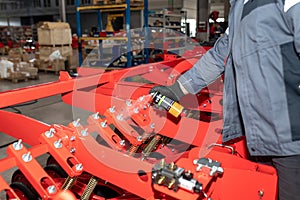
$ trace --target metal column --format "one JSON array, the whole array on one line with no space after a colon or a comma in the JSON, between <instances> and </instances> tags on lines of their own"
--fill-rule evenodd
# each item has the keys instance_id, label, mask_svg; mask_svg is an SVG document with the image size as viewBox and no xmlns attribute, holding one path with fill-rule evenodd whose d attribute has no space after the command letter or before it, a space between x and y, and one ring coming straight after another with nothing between
<instances>
[{"instance_id":1,"label":"metal column","mask_svg":"<svg viewBox=\"0 0 300 200\"><path fill-rule=\"evenodd\" d=\"M144 0L144 25L145 39L144 52L146 57L145 58L145 63L149 63L149 30L148 26L149 28L148 19L149 15L148 10L148 0Z\"/></svg>"},{"instance_id":2,"label":"metal column","mask_svg":"<svg viewBox=\"0 0 300 200\"><path fill-rule=\"evenodd\" d=\"M62 22L66 22L66 1L64 0L60 0L61 10L61 18Z\"/></svg>"},{"instance_id":3,"label":"metal column","mask_svg":"<svg viewBox=\"0 0 300 200\"><path fill-rule=\"evenodd\" d=\"M80 13L78 9L78 8L80 5L80 0L76 0L75 2L76 12L76 22L77 28L78 44L78 54L79 62L79 66L81 66L83 61L82 52L82 44L81 39L82 35L81 30L81 24Z\"/></svg>"},{"instance_id":4,"label":"metal column","mask_svg":"<svg viewBox=\"0 0 300 200\"><path fill-rule=\"evenodd\" d=\"M128 39L127 44L127 67L131 67L132 66L132 62L131 47L131 41L130 24L130 0L126 0L127 8L126 6L125 14L126 34Z\"/></svg>"},{"instance_id":5,"label":"metal column","mask_svg":"<svg viewBox=\"0 0 300 200\"><path fill-rule=\"evenodd\" d=\"M209 1L207 0L200 0L202 1L197 1L197 33L197 39L199 39L201 41L208 41L208 36L209 26L208 22L209 10Z\"/></svg>"}]
</instances>

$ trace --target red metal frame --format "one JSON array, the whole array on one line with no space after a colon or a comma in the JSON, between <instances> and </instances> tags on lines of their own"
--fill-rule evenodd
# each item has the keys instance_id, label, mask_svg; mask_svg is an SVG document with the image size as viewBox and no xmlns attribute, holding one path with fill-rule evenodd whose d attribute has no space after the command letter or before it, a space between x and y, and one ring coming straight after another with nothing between
<instances>
[{"instance_id":1,"label":"red metal frame","mask_svg":"<svg viewBox=\"0 0 300 200\"><path fill-rule=\"evenodd\" d=\"M247 152L243 138L233 143L225 145L220 141L220 134L222 130L222 78L202 91L197 97L187 96L181 102L187 109L187 113L176 119L170 115L151 106L151 97L147 95L150 88L155 84L172 84L178 75L189 69L199 58L195 57L187 59L181 58L158 63L143 65L133 68L108 72L94 69L80 69L78 78L72 78L66 73L61 73L58 81L51 83L0 93L0 108L61 93L64 102L95 113L81 123L77 121L71 122L68 126L56 125L48 125L25 116L4 111L0 111L0 131L19 139L33 147L27 148L20 142L9 146L7 150L8 156L0 161L0 173L15 166L19 168L26 179L42 199L76 199L75 195L82 196L91 176L99 178L98 187L107 186L121 195L109 199L234 199L276 199L276 190L277 178L275 170L271 167L247 161ZM158 184L153 181L156 166L162 161L162 156L164 161L192 173L194 179L202 184L203 190L199 193L186 189L182 186L178 189L173 189L174 183L164 182L165 177L161 177ZM54 164L59 165L70 178L76 177L77 181L67 192L61 188L66 179L45 171L35 159L44 154L50 154L54 160ZM221 163L221 168L225 171L217 175L210 175L212 169L208 165L198 170L194 160L202 157L211 159ZM0 190L6 190L12 200L19 198L0 175ZM91 199L105 199L97 194L91 194ZM191 180L184 180L191 184ZM161 165L165 167L170 165Z\"/></svg>"}]
</instances>

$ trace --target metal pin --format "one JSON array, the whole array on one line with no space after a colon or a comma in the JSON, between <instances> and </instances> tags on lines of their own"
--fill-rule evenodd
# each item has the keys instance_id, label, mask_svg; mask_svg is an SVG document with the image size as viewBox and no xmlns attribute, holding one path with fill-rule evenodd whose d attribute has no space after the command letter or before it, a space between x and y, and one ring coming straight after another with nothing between
<instances>
[{"instance_id":1,"label":"metal pin","mask_svg":"<svg viewBox=\"0 0 300 200\"><path fill-rule=\"evenodd\" d=\"M122 140L118 143L122 146L125 146L125 140Z\"/></svg>"},{"instance_id":2,"label":"metal pin","mask_svg":"<svg viewBox=\"0 0 300 200\"><path fill-rule=\"evenodd\" d=\"M76 152L76 149L75 148L71 148L70 150L70 154L71 152L72 154Z\"/></svg>"},{"instance_id":3,"label":"metal pin","mask_svg":"<svg viewBox=\"0 0 300 200\"><path fill-rule=\"evenodd\" d=\"M119 114L118 116L117 114L117 120L119 120L119 121L123 120L123 114Z\"/></svg>"},{"instance_id":4,"label":"metal pin","mask_svg":"<svg viewBox=\"0 0 300 200\"><path fill-rule=\"evenodd\" d=\"M150 126L150 128L154 129L155 127L155 123L151 123Z\"/></svg>"},{"instance_id":5,"label":"metal pin","mask_svg":"<svg viewBox=\"0 0 300 200\"><path fill-rule=\"evenodd\" d=\"M55 130L54 128L50 128L50 130L45 132L45 136L48 138L52 138L54 136Z\"/></svg>"},{"instance_id":6,"label":"metal pin","mask_svg":"<svg viewBox=\"0 0 300 200\"><path fill-rule=\"evenodd\" d=\"M93 114L93 118L95 119L99 119L99 112L95 112L97 113Z\"/></svg>"},{"instance_id":7,"label":"metal pin","mask_svg":"<svg viewBox=\"0 0 300 200\"><path fill-rule=\"evenodd\" d=\"M47 188L49 194L53 194L56 193L56 189L54 185L52 185Z\"/></svg>"},{"instance_id":8,"label":"metal pin","mask_svg":"<svg viewBox=\"0 0 300 200\"><path fill-rule=\"evenodd\" d=\"M62 148L62 142L60 141L62 141L60 138L59 140L54 142L54 143L55 148L59 149L57 148Z\"/></svg>"},{"instance_id":9,"label":"metal pin","mask_svg":"<svg viewBox=\"0 0 300 200\"><path fill-rule=\"evenodd\" d=\"M130 100L126 100L126 104L127 106L131 106L132 105L132 101Z\"/></svg>"},{"instance_id":10,"label":"metal pin","mask_svg":"<svg viewBox=\"0 0 300 200\"><path fill-rule=\"evenodd\" d=\"M134 113L137 113L135 114L139 113L139 108L137 106L135 109L134 107L134 111L133 109Z\"/></svg>"},{"instance_id":11,"label":"metal pin","mask_svg":"<svg viewBox=\"0 0 300 200\"><path fill-rule=\"evenodd\" d=\"M112 113L116 112L115 111L115 106L111 107L110 106L109 111Z\"/></svg>"},{"instance_id":12,"label":"metal pin","mask_svg":"<svg viewBox=\"0 0 300 200\"><path fill-rule=\"evenodd\" d=\"M26 162L30 162L32 159L31 153L29 152L22 155L22 157L23 161Z\"/></svg>"},{"instance_id":13,"label":"metal pin","mask_svg":"<svg viewBox=\"0 0 300 200\"><path fill-rule=\"evenodd\" d=\"M15 150L19 150L23 148L22 141L22 139L19 139L17 142L13 143L13 147Z\"/></svg>"},{"instance_id":14,"label":"metal pin","mask_svg":"<svg viewBox=\"0 0 300 200\"><path fill-rule=\"evenodd\" d=\"M101 127L106 128L107 126L107 120L106 120L104 121L103 121L100 123Z\"/></svg>"},{"instance_id":15,"label":"metal pin","mask_svg":"<svg viewBox=\"0 0 300 200\"><path fill-rule=\"evenodd\" d=\"M73 126L75 127L79 127L80 125L79 121L80 123L80 119L78 118L77 120L72 122Z\"/></svg>"},{"instance_id":16,"label":"metal pin","mask_svg":"<svg viewBox=\"0 0 300 200\"><path fill-rule=\"evenodd\" d=\"M70 142L71 140L72 142L76 140L76 137L75 136L71 136L70 138Z\"/></svg>"},{"instance_id":17,"label":"metal pin","mask_svg":"<svg viewBox=\"0 0 300 200\"><path fill-rule=\"evenodd\" d=\"M84 136L88 136L88 128L87 128L83 130L81 130L81 135Z\"/></svg>"},{"instance_id":18,"label":"metal pin","mask_svg":"<svg viewBox=\"0 0 300 200\"><path fill-rule=\"evenodd\" d=\"M75 168L77 172L78 171L82 171L83 170L83 166L82 163L78 163L80 164L76 164Z\"/></svg>"},{"instance_id":19,"label":"metal pin","mask_svg":"<svg viewBox=\"0 0 300 200\"><path fill-rule=\"evenodd\" d=\"M258 193L259 196L262 197L264 196L264 191L263 190L259 190Z\"/></svg>"},{"instance_id":20,"label":"metal pin","mask_svg":"<svg viewBox=\"0 0 300 200\"><path fill-rule=\"evenodd\" d=\"M139 101L144 101L145 97L144 96L140 96L142 97L139 97Z\"/></svg>"},{"instance_id":21,"label":"metal pin","mask_svg":"<svg viewBox=\"0 0 300 200\"><path fill-rule=\"evenodd\" d=\"M149 72L152 72L153 70L153 66L149 66Z\"/></svg>"},{"instance_id":22,"label":"metal pin","mask_svg":"<svg viewBox=\"0 0 300 200\"><path fill-rule=\"evenodd\" d=\"M137 136L137 141L141 142L143 138L142 136Z\"/></svg>"}]
</instances>

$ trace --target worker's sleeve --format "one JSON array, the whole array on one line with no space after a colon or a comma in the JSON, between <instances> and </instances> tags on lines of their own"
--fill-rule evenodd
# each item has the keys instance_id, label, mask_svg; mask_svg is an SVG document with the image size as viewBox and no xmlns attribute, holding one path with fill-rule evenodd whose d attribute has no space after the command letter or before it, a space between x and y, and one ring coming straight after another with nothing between
<instances>
[{"instance_id":1,"label":"worker's sleeve","mask_svg":"<svg viewBox=\"0 0 300 200\"><path fill-rule=\"evenodd\" d=\"M228 42L228 36L229 32L227 29L226 32L222 37L218 39L213 48L212 48L189 70L185 73L179 77L178 81L183 88L189 93L195 94L212 82L224 72L224 63L229 51Z\"/></svg>"},{"instance_id":2,"label":"worker's sleeve","mask_svg":"<svg viewBox=\"0 0 300 200\"><path fill-rule=\"evenodd\" d=\"M285 10L288 21L288 22L291 26L294 36L294 42L296 50L299 56L300 56L300 15L299 17L300 11L300 0L296 0L292 1L290 0L285 2L285 6L284 10Z\"/></svg>"}]
</instances>

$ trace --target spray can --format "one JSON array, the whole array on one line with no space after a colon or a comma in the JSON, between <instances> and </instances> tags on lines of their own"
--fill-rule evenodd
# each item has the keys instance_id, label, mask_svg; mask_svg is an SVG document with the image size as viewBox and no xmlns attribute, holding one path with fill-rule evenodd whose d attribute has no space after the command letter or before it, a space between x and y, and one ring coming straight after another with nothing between
<instances>
[{"instance_id":1,"label":"spray can","mask_svg":"<svg viewBox=\"0 0 300 200\"><path fill-rule=\"evenodd\" d=\"M164 108L166 110L171 114L176 117L178 117L182 112L184 108L184 107L175 101L165 96L158 92L154 92L156 93L152 94L153 102L159 106Z\"/></svg>"}]
</instances>

